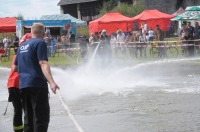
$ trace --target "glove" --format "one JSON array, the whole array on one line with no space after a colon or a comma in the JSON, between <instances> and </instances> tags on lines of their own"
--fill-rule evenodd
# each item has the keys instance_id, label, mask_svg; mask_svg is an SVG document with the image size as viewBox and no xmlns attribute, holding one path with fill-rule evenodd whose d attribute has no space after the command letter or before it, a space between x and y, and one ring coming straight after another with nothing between
<instances>
[{"instance_id":1,"label":"glove","mask_svg":"<svg viewBox=\"0 0 200 132\"><path fill-rule=\"evenodd\" d=\"M13 98L13 94L11 93L9 93L8 102L12 102Z\"/></svg>"}]
</instances>

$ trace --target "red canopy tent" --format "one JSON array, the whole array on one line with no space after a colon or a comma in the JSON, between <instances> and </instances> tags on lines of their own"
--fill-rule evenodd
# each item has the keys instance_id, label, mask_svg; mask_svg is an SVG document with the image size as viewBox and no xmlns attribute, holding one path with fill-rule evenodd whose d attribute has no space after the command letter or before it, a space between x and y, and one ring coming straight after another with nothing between
<instances>
[{"instance_id":1,"label":"red canopy tent","mask_svg":"<svg viewBox=\"0 0 200 132\"><path fill-rule=\"evenodd\" d=\"M4 32L2 33L9 32L16 32L16 23L17 19L14 17L7 17L5 18L0 18L0 31L1 33Z\"/></svg>"},{"instance_id":2,"label":"red canopy tent","mask_svg":"<svg viewBox=\"0 0 200 132\"><path fill-rule=\"evenodd\" d=\"M173 15L163 13L155 9L153 10L144 10L143 12L136 16L132 18L133 23L134 22L138 22L140 26L142 22L146 22L148 25L148 27L152 27L150 28L155 29L156 25L159 25L161 29L165 31L169 29L168 25L169 26L170 19L174 17Z\"/></svg>"},{"instance_id":3,"label":"red canopy tent","mask_svg":"<svg viewBox=\"0 0 200 132\"><path fill-rule=\"evenodd\" d=\"M104 29L106 30L108 35L109 35L114 32L116 32L117 29L120 29L125 32L126 31L131 30L131 18L124 16L121 14L117 12L112 12L114 13L107 13L103 16L102 17L90 22L89 23L89 31L90 33L99 32Z\"/></svg>"}]
</instances>

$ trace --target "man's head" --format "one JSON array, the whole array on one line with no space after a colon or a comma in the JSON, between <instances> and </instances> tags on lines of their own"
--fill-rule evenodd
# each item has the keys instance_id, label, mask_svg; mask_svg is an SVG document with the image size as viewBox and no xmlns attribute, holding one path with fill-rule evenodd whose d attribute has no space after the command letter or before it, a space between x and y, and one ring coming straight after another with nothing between
<instances>
[{"instance_id":1,"label":"man's head","mask_svg":"<svg viewBox=\"0 0 200 132\"><path fill-rule=\"evenodd\" d=\"M181 27L182 30L186 28L186 25L184 24L182 24Z\"/></svg>"},{"instance_id":2,"label":"man's head","mask_svg":"<svg viewBox=\"0 0 200 132\"><path fill-rule=\"evenodd\" d=\"M34 23L31 28L31 32L32 38L39 38L43 39L43 38L45 34L45 28L43 24L39 23Z\"/></svg>"},{"instance_id":3,"label":"man's head","mask_svg":"<svg viewBox=\"0 0 200 132\"><path fill-rule=\"evenodd\" d=\"M91 33L90 36L94 37L94 33Z\"/></svg>"},{"instance_id":4,"label":"man's head","mask_svg":"<svg viewBox=\"0 0 200 132\"><path fill-rule=\"evenodd\" d=\"M98 36L98 32L95 32L94 34L97 38Z\"/></svg>"},{"instance_id":5,"label":"man's head","mask_svg":"<svg viewBox=\"0 0 200 132\"><path fill-rule=\"evenodd\" d=\"M106 36L107 32L106 34L106 30L102 30L101 34L102 36Z\"/></svg>"},{"instance_id":6,"label":"man's head","mask_svg":"<svg viewBox=\"0 0 200 132\"><path fill-rule=\"evenodd\" d=\"M121 36L122 32L120 28L118 31L117 29L117 34L120 34Z\"/></svg>"},{"instance_id":7,"label":"man's head","mask_svg":"<svg viewBox=\"0 0 200 132\"><path fill-rule=\"evenodd\" d=\"M191 22L187 22L187 27L190 27L191 26Z\"/></svg>"},{"instance_id":8,"label":"man's head","mask_svg":"<svg viewBox=\"0 0 200 132\"><path fill-rule=\"evenodd\" d=\"M160 26L158 25L156 25L156 29L160 29Z\"/></svg>"},{"instance_id":9,"label":"man's head","mask_svg":"<svg viewBox=\"0 0 200 132\"><path fill-rule=\"evenodd\" d=\"M195 27L199 27L199 23L197 22L195 22Z\"/></svg>"}]
</instances>

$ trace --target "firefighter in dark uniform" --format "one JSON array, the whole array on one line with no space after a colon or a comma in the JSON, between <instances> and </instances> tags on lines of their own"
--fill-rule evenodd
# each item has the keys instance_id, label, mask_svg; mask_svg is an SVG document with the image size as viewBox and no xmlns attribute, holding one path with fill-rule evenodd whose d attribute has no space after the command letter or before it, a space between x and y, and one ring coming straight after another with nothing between
<instances>
[{"instance_id":1,"label":"firefighter in dark uniform","mask_svg":"<svg viewBox=\"0 0 200 132\"><path fill-rule=\"evenodd\" d=\"M11 102L12 102L14 109L13 126L14 131L17 132L23 132L23 128L22 115L23 110L21 109L23 108L22 105L21 97L19 89L19 76L17 72L14 72L13 66L16 56L17 55L14 55L12 60L12 64L10 74L8 78L8 82L7 85L9 93L9 96L8 101ZM28 34L28 33L24 35L21 40L20 43L21 44L27 40L31 38L31 34Z\"/></svg>"}]
</instances>

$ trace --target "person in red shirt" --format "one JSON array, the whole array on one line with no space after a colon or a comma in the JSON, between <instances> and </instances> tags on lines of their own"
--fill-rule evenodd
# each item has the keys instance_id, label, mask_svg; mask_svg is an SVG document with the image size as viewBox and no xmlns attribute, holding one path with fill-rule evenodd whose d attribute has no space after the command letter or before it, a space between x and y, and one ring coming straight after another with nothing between
<instances>
[{"instance_id":1,"label":"person in red shirt","mask_svg":"<svg viewBox=\"0 0 200 132\"><path fill-rule=\"evenodd\" d=\"M12 102L14 109L13 126L14 131L17 132L23 132L23 128L22 115L22 104L20 95L19 86L19 77L18 72L15 72L13 68L14 63L15 61L16 55L14 55L12 61L11 70L8 78L8 82L7 85L9 94L8 101L11 102ZM24 35L20 41L20 44L24 43L26 41L31 38L31 34L29 33L28 33Z\"/></svg>"}]
</instances>

